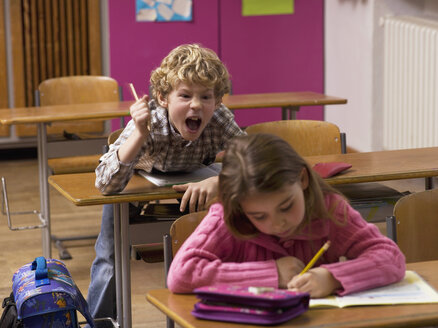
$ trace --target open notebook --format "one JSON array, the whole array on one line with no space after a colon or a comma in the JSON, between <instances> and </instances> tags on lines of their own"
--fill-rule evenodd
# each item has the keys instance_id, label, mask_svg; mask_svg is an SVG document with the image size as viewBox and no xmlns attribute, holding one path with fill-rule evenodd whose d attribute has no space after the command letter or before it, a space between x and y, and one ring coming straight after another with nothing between
<instances>
[{"instance_id":1,"label":"open notebook","mask_svg":"<svg viewBox=\"0 0 438 328\"><path fill-rule=\"evenodd\" d=\"M311 308L318 307L337 307L341 308L351 306L379 305L402 304L436 303L438 303L438 293L414 271L406 271L405 277L402 281L390 285L344 296L330 296L325 298L311 299L309 305Z\"/></svg>"},{"instance_id":2,"label":"open notebook","mask_svg":"<svg viewBox=\"0 0 438 328\"><path fill-rule=\"evenodd\" d=\"M189 172L159 172L155 171L151 173L149 173L143 170L139 170L138 174L149 180L151 182L158 186L170 186L178 184L183 184L191 182L195 182L203 180L218 175L222 167L222 163L214 163L208 166L203 166L193 171Z\"/></svg>"}]
</instances>

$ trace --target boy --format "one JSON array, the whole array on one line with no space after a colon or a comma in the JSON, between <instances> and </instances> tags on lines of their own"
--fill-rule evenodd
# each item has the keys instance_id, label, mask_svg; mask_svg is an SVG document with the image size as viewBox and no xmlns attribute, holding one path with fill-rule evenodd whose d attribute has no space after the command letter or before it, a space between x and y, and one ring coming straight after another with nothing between
<instances>
[{"instance_id":1,"label":"boy","mask_svg":"<svg viewBox=\"0 0 438 328\"><path fill-rule=\"evenodd\" d=\"M203 164L208 165L214 162L216 155L225 148L226 142L235 136L245 134L235 122L233 115L221 102L224 94L229 92L230 88L229 74L226 68L213 51L195 44L180 46L171 51L158 68L153 71L150 79L152 100L148 101L148 96L143 96L130 107L131 120L114 144L110 145L109 151L101 157L101 161L96 170L96 187L106 195L123 190L134 173L134 169L143 169L149 172L153 169L165 172L193 170ZM104 206L102 218L101 231L95 245L96 256L91 269L91 281L88 293L88 301L93 318L116 317L115 304L113 227L113 206ZM217 194L218 178L213 177L202 181L173 187L176 191L184 192L180 207L183 212L187 205L191 212L202 209Z\"/></svg>"}]
</instances>

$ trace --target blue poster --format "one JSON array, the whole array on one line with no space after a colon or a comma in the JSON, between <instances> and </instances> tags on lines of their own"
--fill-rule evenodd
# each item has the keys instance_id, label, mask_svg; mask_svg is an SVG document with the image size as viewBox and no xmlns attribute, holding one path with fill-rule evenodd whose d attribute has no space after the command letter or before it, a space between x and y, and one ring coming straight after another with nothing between
<instances>
[{"instance_id":1,"label":"blue poster","mask_svg":"<svg viewBox=\"0 0 438 328\"><path fill-rule=\"evenodd\" d=\"M160 21L162 22L167 21L192 21L192 0L136 0L136 21Z\"/></svg>"}]
</instances>

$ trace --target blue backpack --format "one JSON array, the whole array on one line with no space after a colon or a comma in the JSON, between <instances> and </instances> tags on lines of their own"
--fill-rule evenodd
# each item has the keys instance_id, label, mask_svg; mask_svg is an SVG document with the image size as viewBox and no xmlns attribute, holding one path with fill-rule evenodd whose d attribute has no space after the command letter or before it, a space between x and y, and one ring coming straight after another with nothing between
<instances>
[{"instance_id":1,"label":"blue backpack","mask_svg":"<svg viewBox=\"0 0 438 328\"><path fill-rule=\"evenodd\" d=\"M75 328L79 327L76 311L79 311L86 319L90 327L94 327L94 323L88 309L88 305L80 291L74 282L64 263L55 259L46 259L43 257L38 257L31 263L25 265L16 271L13 276L13 293L17 311L18 319L22 324L23 328L39 327L40 328L50 327Z\"/></svg>"}]
</instances>

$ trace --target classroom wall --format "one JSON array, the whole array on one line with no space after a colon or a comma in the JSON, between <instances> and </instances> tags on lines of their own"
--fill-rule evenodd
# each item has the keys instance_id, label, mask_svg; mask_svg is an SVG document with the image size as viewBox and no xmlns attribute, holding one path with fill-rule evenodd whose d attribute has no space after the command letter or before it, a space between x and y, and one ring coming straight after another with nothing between
<instances>
[{"instance_id":1,"label":"classroom wall","mask_svg":"<svg viewBox=\"0 0 438 328\"><path fill-rule=\"evenodd\" d=\"M133 82L138 92L143 93L148 90L148 81L151 70L158 66L161 60L168 52L179 44L197 42L216 51L227 66L231 74L234 94L245 93L299 91L307 91L324 92L323 0L295 0L295 13L291 15L284 15L241 17L241 0L193 0L193 22L135 22L135 1L108 0L109 69L108 73L124 87L124 99L132 99L126 86L128 82ZM236 120L242 126L260 122L282 119L280 109L236 110ZM322 106L313 106L300 111L297 117L303 119L316 119L320 120L324 118ZM340 94L334 96L345 96Z\"/></svg>"},{"instance_id":2,"label":"classroom wall","mask_svg":"<svg viewBox=\"0 0 438 328\"><path fill-rule=\"evenodd\" d=\"M326 110L326 120L337 124L347 134L347 144L359 151L374 151L383 149L383 32L383 28L379 20L386 15L406 15L423 16L434 19L438 19L438 0L371 0L367 1L355 0L348 1L342 0L325 0L325 93L341 96L348 99L348 105L333 106L330 110Z\"/></svg>"}]
</instances>

